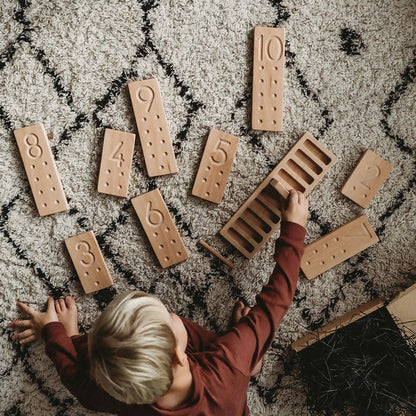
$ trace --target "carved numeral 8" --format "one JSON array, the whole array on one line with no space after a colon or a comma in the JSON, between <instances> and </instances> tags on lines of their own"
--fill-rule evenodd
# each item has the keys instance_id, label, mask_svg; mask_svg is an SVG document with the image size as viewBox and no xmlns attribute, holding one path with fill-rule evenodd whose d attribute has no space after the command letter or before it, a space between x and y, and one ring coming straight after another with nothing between
<instances>
[{"instance_id":1,"label":"carved numeral 8","mask_svg":"<svg viewBox=\"0 0 416 416\"><path fill-rule=\"evenodd\" d=\"M82 250L83 250L81 254L85 257L86 260L83 259L79 261L83 266L87 267L92 265L95 261L95 257L93 253L91 252L91 248L87 241L81 241L76 244L75 248L77 251Z\"/></svg>"},{"instance_id":2,"label":"carved numeral 8","mask_svg":"<svg viewBox=\"0 0 416 416\"><path fill-rule=\"evenodd\" d=\"M24 142L28 147L27 152L28 156L34 159L38 159L42 156L43 152L42 149L39 144L39 140L37 136L35 134L31 133L24 137Z\"/></svg>"}]
</instances>

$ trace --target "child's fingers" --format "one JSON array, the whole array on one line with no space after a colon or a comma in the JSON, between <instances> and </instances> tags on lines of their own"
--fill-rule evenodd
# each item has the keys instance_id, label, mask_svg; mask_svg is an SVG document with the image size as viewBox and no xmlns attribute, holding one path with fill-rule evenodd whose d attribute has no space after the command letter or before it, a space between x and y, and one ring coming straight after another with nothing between
<instances>
[{"instance_id":1,"label":"child's fingers","mask_svg":"<svg viewBox=\"0 0 416 416\"><path fill-rule=\"evenodd\" d=\"M9 323L8 326L10 328L26 328L31 327L32 321L30 320L20 320L18 321L14 321Z\"/></svg>"},{"instance_id":2,"label":"child's fingers","mask_svg":"<svg viewBox=\"0 0 416 416\"><path fill-rule=\"evenodd\" d=\"M298 199L298 194L296 190L291 188L288 200L288 206L292 206L297 203Z\"/></svg>"},{"instance_id":3,"label":"child's fingers","mask_svg":"<svg viewBox=\"0 0 416 416\"><path fill-rule=\"evenodd\" d=\"M24 344L32 342L36 340L38 338L34 335L32 335L24 339L19 341L20 344Z\"/></svg>"},{"instance_id":4,"label":"child's fingers","mask_svg":"<svg viewBox=\"0 0 416 416\"><path fill-rule=\"evenodd\" d=\"M20 341L32 336L35 336L35 331L32 329L28 329L26 330L21 332L13 335L12 338L14 340L18 340Z\"/></svg>"},{"instance_id":5,"label":"child's fingers","mask_svg":"<svg viewBox=\"0 0 416 416\"><path fill-rule=\"evenodd\" d=\"M56 300L54 304L55 311L58 313L61 313L61 306L59 300Z\"/></svg>"},{"instance_id":6,"label":"child's fingers","mask_svg":"<svg viewBox=\"0 0 416 416\"><path fill-rule=\"evenodd\" d=\"M18 301L17 304L17 306L23 310L26 313L30 316L32 316L37 312L32 308L30 307L26 304L20 301Z\"/></svg>"}]
</instances>

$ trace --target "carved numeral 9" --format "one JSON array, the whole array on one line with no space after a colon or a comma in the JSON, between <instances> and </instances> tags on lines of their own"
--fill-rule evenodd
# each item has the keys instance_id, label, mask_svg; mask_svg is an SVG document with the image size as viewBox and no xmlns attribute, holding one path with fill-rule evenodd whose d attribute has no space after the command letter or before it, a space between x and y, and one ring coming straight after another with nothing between
<instances>
[{"instance_id":1,"label":"carved numeral 9","mask_svg":"<svg viewBox=\"0 0 416 416\"><path fill-rule=\"evenodd\" d=\"M154 227L158 227L162 225L164 221L164 217L163 213L159 210L155 209L152 209L152 203L150 200L146 208L146 220L148 224Z\"/></svg>"},{"instance_id":2,"label":"carved numeral 9","mask_svg":"<svg viewBox=\"0 0 416 416\"><path fill-rule=\"evenodd\" d=\"M228 141L223 139L220 139L215 146L213 150L213 152L210 159L212 164L219 166L223 165L227 160L228 156L226 151L221 145L225 146L229 146L232 144Z\"/></svg>"},{"instance_id":3,"label":"carved numeral 9","mask_svg":"<svg viewBox=\"0 0 416 416\"><path fill-rule=\"evenodd\" d=\"M33 133L26 135L24 138L24 142L28 147L27 152L28 156L34 159L38 159L42 156L43 152L42 149L39 144L39 140L37 136Z\"/></svg>"},{"instance_id":4,"label":"carved numeral 9","mask_svg":"<svg viewBox=\"0 0 416 416\"><path fill-rule=\"evenodd\" d=\"M146 112L149 112L154 100L154 96L155 96L153 89L148 86L143 86L138 89L136 93L137 100L147 104L146 108Z\"/></svg>"},{"instance_id":5,"label":"carved numeral 9","mask_svg":"<svg viewBox=\"0 0 416 416\"><path fill-rule=\"evenodd\" d=\"M89 244L85 241L81 241L76 244L75 248L77 251L82 250L82 254L85 258L86 260L82 259L80 262L83 266L87 267L92 265L95 261L95 257L93 253L91 252L91 248Z\"/></svg>"}]
</instances>

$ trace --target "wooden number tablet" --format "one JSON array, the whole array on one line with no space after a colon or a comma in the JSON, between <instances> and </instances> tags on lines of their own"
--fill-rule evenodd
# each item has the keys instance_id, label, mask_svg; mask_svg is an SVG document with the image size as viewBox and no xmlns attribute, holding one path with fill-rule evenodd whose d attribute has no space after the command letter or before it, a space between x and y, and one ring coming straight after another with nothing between
<instances>
[{"instance_id":1,"label":"wooden number tablet","mask_svg":"<svg viewBox=\"0 0 416 416\"><path fill-rule=\"evenodd\" d=\"M305 133L302 137L252 194L220 231L221 235L248 258L253 257L261 247L280 226L280 213L281 205L284 201L280 197L273 179L281 185L280 191L295 189L307 194L321 181L324 175L336 161L336 157L309 133Z\"/></svg>"},{"instance_id":2,"label":"wooden number tablet","mask_svg":"<svg viewBox=\"0 0 416 416\"><path fill-rule=\"evenodd\" d=\"M393 167L390 163L379 156L368 148L362 155L359 162L348 178L341 191L341 193L362 207L366 208L390 173Z\"/></svg>"},{"instance_id":3,"label":"wooden number tablet","mask_svg":"<svg viewBox=\"0 0 416 416\"><path fill-rule=\"evenodd\" d=\"M304 254L301 263L301 268L307 278L311 279L328 270L378 242L379 240L367 218L363 215L344 225L327 235L306 246Z\"/></svg>"},{"instance_id":4,"label":"wooden number tablet","mask_svg":"<svg viewBox=\"0 0 416 416\"><path fill-rule=\"evenodd\" d=\"M416 333L416 284L413 285L397 296L387 305L387 309L396 323L399 328L411 339Z\"/></svg>"},{"instance_id":5,"label":"wooden number tablet","mask_svg":"<svg viewBox=\"0 0 416 416\"><path fill-rule=\"evenodd\" d=\"M157 79L147 79L147 80L131 82L128 84L135 117L148 174L150 177L164 175L174 173L178 171L171 140L169 133L158 82Z\"/></svg>"},{"instance_id":6,"label":"wooden number tablet","mask_svg":"<svg viewBox=\"0 0 416 416\"><path fill-rule=\"evenodd\" d=\"M320 340L332 334L339 329L344 327L362 318L383 307L384 303L380 299L376 298L365 304L352 310L341 317L334 320L322 327L308 334L291 344L291 348L297 352L298 352Z\"/></svg>"},{"instance_id":7,"label":"wooden number tablet","mask_svg":"<svg viewBox=\"0 0 416 416\"><path fill-rule=\"evenodd\" d=\"M14 133L33 195L40 216L43 216L68 210L68 204L63 190L62 185L53 157L43 124L37 124L15 130Z\"/></svg>"},{"instance_id":8,"label":"wooden number tablet","mask_svg":"<svg viewBox=\"0 0 416 416\"><path fill-rule=\"evenodd\" d=\"M105 133L98 184L98 192L124 197L127 197L128 191L128 186L130 175L135 138L134 134L124 132L110 129L106 129Z\"/></svg>"},{"instance_id":9,"label":"wooden number tablet","mask_svg":"<svg viewBox=\"0 0 416 416\"><path fill-rule=\"evenodd\" d=\"M156 189L131 199L133 206L149 239L149 240L162 268L165 268L174 265L187 259L188 255L180 236L169 213L168 209L158 189Z\"/></svg>"},{"instance_id":10,"label":"wooden number tablet","mask_svg":"<svg viewBox=\"0 0 416 416\"><path fill-rule=\"evenodd\" d=\"M283 119L283 81L285 62L285 37L283 28L256 27L254 33L253 74L252 99L252 129L258 130L277 131L282 131Z\"/></svg>"},{"instance_id":11,"label":"wooden number tablet","mask_svg":"<svg viewBox=\"0 0 416 416\"><path fill-rule=\"evenodd\" d=\"M239 138L215 129L211 129L208 138L204 152L193 187L192 194L201 198L218 204L222 199L237 147L239 142Z\"/></svg>"},{"instance_id":12,"label":"wooden number tablet","mask_svg":"<svg viewBox=\"0 0 416 416\"><path fill-rule=\"evenodd\" d=\"M92 231L89 231L79 235L71 237L65 240L65 243L75 268L84 290L86 294L112 286L113 282L96 239Z\"/></svg>"}]
</instances>

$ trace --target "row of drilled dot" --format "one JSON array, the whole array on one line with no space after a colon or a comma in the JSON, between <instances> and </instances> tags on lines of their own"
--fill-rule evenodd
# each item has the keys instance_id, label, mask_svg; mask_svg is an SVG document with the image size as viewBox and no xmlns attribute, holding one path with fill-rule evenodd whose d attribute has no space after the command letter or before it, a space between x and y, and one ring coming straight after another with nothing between
<instances>
[{"instance_id":1,"label":"row of drilled dot","mask_svg":"<svg viewBox=\"0 0 416 416\"><path fill-rule=\"evenodd\" d=\"M363 195L364 198L367 198L368 196L365 192ZM356 186L354 186L352 187L354 191L357 189Z\"/></svg>"},{"instance_id":2,"label":"row of drilled dot","mask_svg":"<svg viewBox=\"0 0 416 416\"><path fill-rule=\"evenodd\" d=\"M87 277L89 277L89 272L87 271L83 273L85 274L84 275ZM98 273L101 272L101 268L99 267L97 267L96 270ZM99 281L95 281L94 284L97 286L99 286L100 282Z\"/></svg>"},{"instance_id":3,"label":"row of drilled dot","mask_svg":"<svg viewBox=\"0 0 416 416\"><path fill-rule=\"evenodd\" d=\"M218 173L219 176L222 176L224 172L221 169ZM221 183L217 182L215 183L215 187L219 188ZM202 180L202 182L206 183L208 179L205 176ZM211 167L210 166L206 166L206 171L210 171L211 169ZM205 194L205 196L209 196L211 194L207 191Z\"/></svg>"},{"instance_id":4,"label":"row of drilled dot","mask_svg":"<svg viewBox=\"0 0 416 416\"><path fill-rule=\"evenodd\" d=\"M34 178L35 182L39 182L40 181L40 177L36 177ZM47 174L46 177L47 179L51 179L52 177L52 175L51 174ZM39 195L43 195L44 191L43 190L39 190L38 193ZM55 187L51 187L50 190L51 191L53 192L57 190L56 189ZM43 166L47 166L47 161L43 161L42 164ZM57 206L60 202L59 200L55 200L54 202ZM42 205L45 209L47 207L47 203L43 203ZM31 167L31 169L35 169L36 167L36 166L32 164Z\"/></svg>"},{"instance_id":5,"label":"row of drilled dot","mask_svg":"<svg viewBox=\"0 0 416 416\"><path fill-rule=\"evenodd\" d=\"M264 70L266 66L262 65L260 67L261 70ZM277 68L279 67L275 66L272 68L276 71L279 69ZM277 98L277 93L273 93L273 97L276 98ZM264 79L260 78L260 83L264 83ZM263 123L263 119L259 119L259 123L261 124ZM265 95L264 94L262 91L258 94L261 96ZM263 110L263 106L259 106L259 110ZM276 80L274 80L274 84L276 84L279 82ZM273 120L273 124L277 124L276 120ZM272 110L277 111L277 108L275 107L272 108L274 109Z\"/></svg>"},{"instance_id":6,"label":"row of drilled dot","mask_svg":"<svg viewBox=\"0 0 416 416\"><path fill-rule=\"evenodd\" d=\"M165 166L164 165L160 165L159 168L159 170L164 170L165 168ZM143 122L147 122L147 117L143 117L142 120ZM160 142L161 144L165 144L166 142L163 138ZM156 119L160 119L160 117L159 115L155 115L154 118ZM161 132L163 131L162 127L158 127L158 131ZM149 147L152 146L152 142L148 142L147 144ZM151 130L147 129L144 131L148 134L151 132L149 131ZM164 156L168 156L168 152L164 152ZM150 155L152 156L150 157L155 158L155 155L153 154Z\"/></svg>"},{"instance_id":7,"label":"row of drilled dot","mask_svg":"<svg viewBox=\"0 0 416 416\"><path fill-rule=\"evenodd\" d=\"M306 261L305 264L307 266L308 266L312 263L310 261ZM319 250L315 249L313 250L313 254L317 254ZM319 264L322 265L326 264L325 263L322 259ZM333 260L337 257L335 255L331 255L331 257ZM336 237L335 240L337 242L339 242L340 238L338 237ZM325 243L324 246L324 248L328 248L328 243ZM346 249L342 249L342 253L344 254L346 253Z\"/></svg>"},{"instance_id":8,"label":"row of drilled dot","mask_svg":"<svg viewBox=\"0 0 416 416\"><path fill-rule=\"evenodd\" d=\"M117 187L120 191L123 188L121 184L120 183ZM107 169L106 172L106 174L111 174L111 170L109 169ZM107 182L105 182L104 185L106 187L108 187L110 184ZM124 172L119 172L119 176L124 176Z\"/></svg>"},{"instance_id":9,"label":"row of drilled dot","mask_svg":"<svg viewBox=\"0 0 416 416\"><path fill-rule=\"evenodd\" d=\"M262 64L260 67L261 70L264 70L265 68L264 64L263 66ZM279 69L277 68L279 67L275 66L272 68L276 71Z\"/></svg>"},{"instance_id":10,"label":"row of drilled dot","mask_svg":"<svg viewBox=\"0 0 416 416\"><path fill-rule=\"evenodd\" d=\"M276 98L277 98L277 93L273 93L273 97ZM263 97L264 95L263 91L258 94ZM263 106L260 105L259 108L259 110L263 110ZM274 106L273 109L273 111L277 111L277 107ZM259 123L263 123L263 119L259 119ZM273 120L273 124L277 124L277 121L275 120ZM277 83L277 81L274 82Z\"/></svg>"},{"instance_id":11,"label":"row of drilled dot","mask_svg":"<svg viewBox=\"0 0 416 416\"><path fill-rule=\"evenodd\" d=\"M160 243L158 248L162 250L163 248L164 250L164 245ZM158 237L159 235L159 233L158 232L154 232L153 235L154 237ZM172 239L171 242L172 245L176 244L177 241L174 239ZM167 256L165 256L164 259L165 261L169 261L171 259ZM165 230L166 233L170 232L170 228L168 227L166 227ZM179 251L176 253L178 257L179 257L183 254Z\"/></svg>"}]
</instances>

